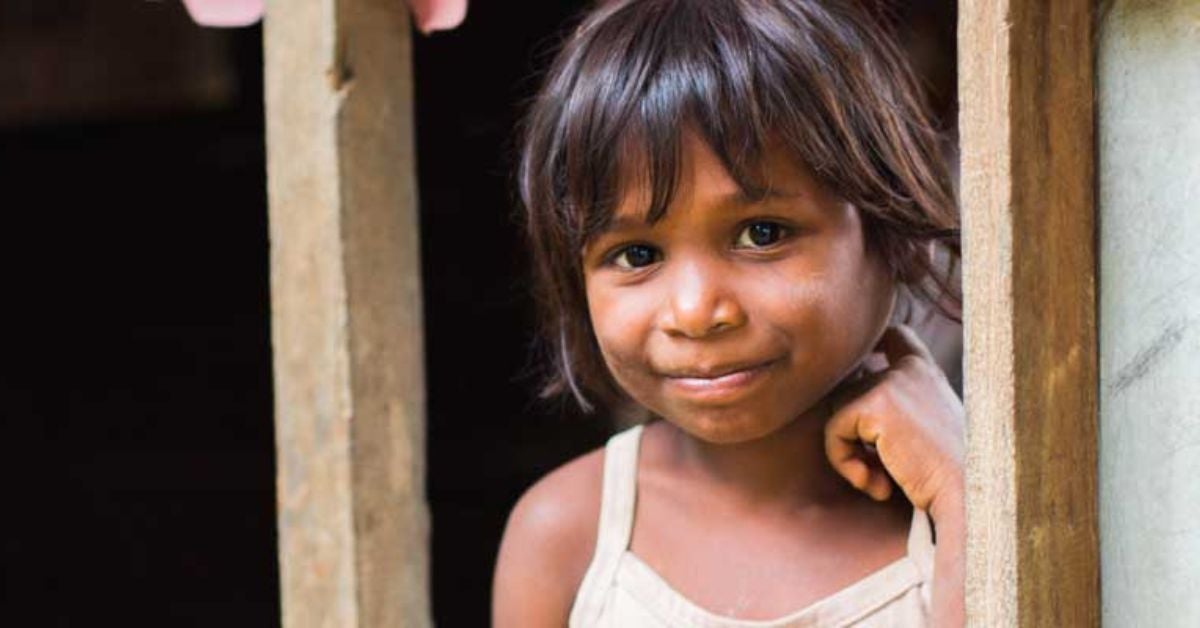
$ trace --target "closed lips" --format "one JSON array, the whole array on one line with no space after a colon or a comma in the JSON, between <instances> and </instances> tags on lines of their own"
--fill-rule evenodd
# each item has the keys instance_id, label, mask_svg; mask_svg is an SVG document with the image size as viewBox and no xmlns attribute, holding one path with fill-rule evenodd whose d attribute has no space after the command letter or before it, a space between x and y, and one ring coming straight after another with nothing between
<instances>
[{"instance_id":1,"label":"closed lips","mask_svg":"<svg viewBox=\"0 0 1200 628\"><path fill-rule=\"evenodd\" d=\"M668 370L664 372L664 376L675 379L716 379L743 371L750 371L767 366L777 360L775 358L770 360L738 363L702 369L688 369Z\"/></svg>"}]
</instances>

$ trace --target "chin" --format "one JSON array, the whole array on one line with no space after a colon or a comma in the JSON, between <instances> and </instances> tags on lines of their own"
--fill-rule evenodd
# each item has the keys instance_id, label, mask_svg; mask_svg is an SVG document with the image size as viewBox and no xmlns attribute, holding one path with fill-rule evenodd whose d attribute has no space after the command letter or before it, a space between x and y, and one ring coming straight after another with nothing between
<instances>
[{"instance_id":1,"label":"chin","mask_svg":"<svg viewBox=\"0 0 1200 628\"><path fill-rule=\"evenodd\" d=\"M764 419L763 413L754 413L743 410L706 408L680 411L676 413L661 415L669 422L695 438L713 444L735 444L753 441L767 436L785 426L790 421Z\"/></svg>"}]
</instances>

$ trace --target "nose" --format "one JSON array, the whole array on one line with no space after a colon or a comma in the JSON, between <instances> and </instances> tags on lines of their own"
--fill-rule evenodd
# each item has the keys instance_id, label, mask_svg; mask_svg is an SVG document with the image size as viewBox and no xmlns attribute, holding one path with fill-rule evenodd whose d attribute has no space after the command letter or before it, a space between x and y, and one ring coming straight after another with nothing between
<instances>
[{"instance_id":1,"label":"nose","mask_svg":"<svg viewBox=\"0 0 1200 628\"><path fill-rule=\"evenodd\" d=\"M679 263L667 279L670 283L669 299L662 312L659 327L669 335L693 338L698 338L739 328L746 323L746 314L738 299L732 279L719 262L705 261Z\"/></svg>"}]
</instances>

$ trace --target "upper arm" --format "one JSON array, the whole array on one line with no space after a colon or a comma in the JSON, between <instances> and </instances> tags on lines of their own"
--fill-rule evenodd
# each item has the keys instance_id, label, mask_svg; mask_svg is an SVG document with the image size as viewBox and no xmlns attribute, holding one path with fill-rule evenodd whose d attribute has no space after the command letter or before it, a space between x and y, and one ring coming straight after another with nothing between
<instances>
[{"instance_id":1,"label":"upper arm","mask_svg":"<svg viewBox=\"0 0 1200 628\"><path fill-rule=\"evenodd\" d=\"M602 485L603 450L598 450L573 461L550 473L525 492L510 514L498 555L493 584L492 617L494 628L519 627L565 627L579 585L589 564L594 550Z\"/></svg>"}]
</instances>

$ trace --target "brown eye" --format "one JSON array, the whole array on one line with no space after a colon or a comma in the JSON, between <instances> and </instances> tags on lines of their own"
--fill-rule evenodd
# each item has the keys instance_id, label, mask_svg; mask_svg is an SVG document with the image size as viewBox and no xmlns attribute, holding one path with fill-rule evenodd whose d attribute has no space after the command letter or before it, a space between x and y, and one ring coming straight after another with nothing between
<instances>
[{"instance_id":1,"label":"brown eye","mask_svg":"<svg viewBox=\"0 0 1200 628\"><path fill-rule=\"evenodd\" d=\"M747 248L763 248L776 243L783 238L785 231L784 227L778 223L763 221L748 224L738 235L736 246Z\"/></svg>"},{"instance_id":2,"label":"brown eye","mask_svg":"<svg viewBox=\"0 0 1200 628\"><path fill-rule=\"evenodd\" d=\"M622 268L629 269L641 268L659 260L659 252L653 247L647 245L637 244L633 244L625 247L619 250L613 259L613 263Z\"/></svg>"}]
</instances>

